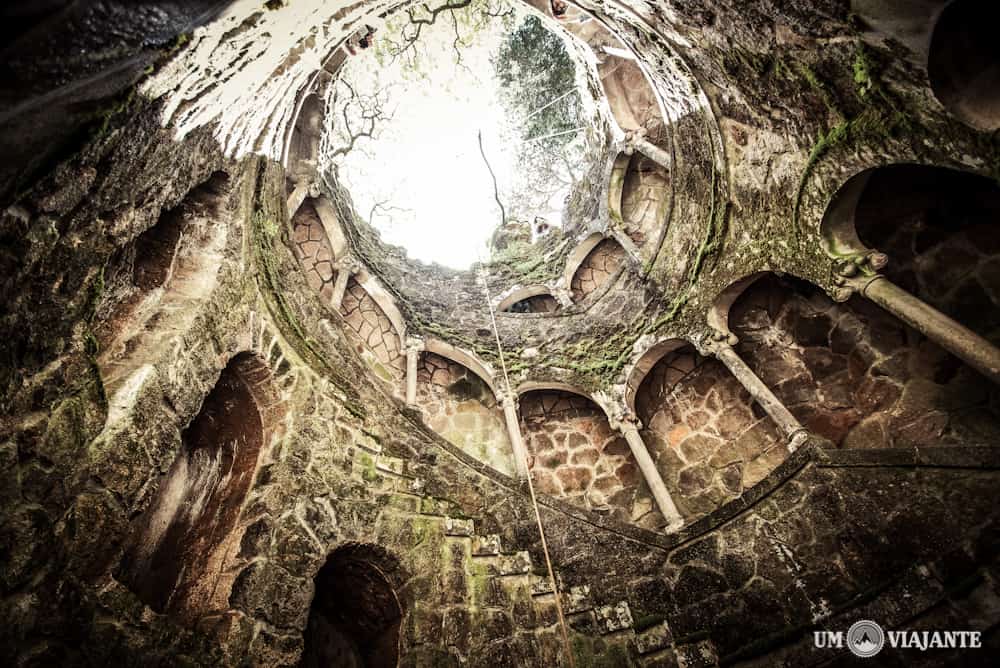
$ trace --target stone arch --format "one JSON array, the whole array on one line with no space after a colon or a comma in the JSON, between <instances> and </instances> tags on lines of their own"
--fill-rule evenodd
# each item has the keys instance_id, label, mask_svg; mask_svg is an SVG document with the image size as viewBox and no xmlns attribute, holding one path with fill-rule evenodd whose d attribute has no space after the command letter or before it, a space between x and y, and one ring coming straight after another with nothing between
<instances>
[{"instance_id":1,"label":"stone arch","mask_svg":"<svg viewBox=\"0 0 1000 668\"><path fill-rule=\"evenodd\" d=\"M762 277L766 276L770 272L756 272L734 282L722 291L713 301L708 311L707 320L710 327L716 332L728 335L732 334L729 324L729 314L733 304L738 300L743 293Z\"/></svg>"},{"instance_id":2,"label":"stone arch","mask_svg":"<svg viewBox=\"0 0 1000 668\"><path fill-rule=\"evenodd\" d=\"M495 373L491 367L482 361L473 353L430 336L425 341L425 351L439 355L467 368L484 382L495 396L498 393L495 383Z\"/></svg>"},{"instance_id":3,"label":"stone arch","mask_svg":"<svg viewBox=\"0 0 1000 668\"><path fill-rule=\"evenodd\" d=\"M478 460L507 475L515 475L516 467L502 408L498 403L492 372L472 354L436 339L427 339L425 349L418 359L416 404L421 411L426 423L443 438Z\"/></svg>"},{"instance_id":4,"label":"stone arch","mask_svg":"<svg viewBox=\"0 0 1000 668\"><path fill-rule=\"evenodd\" d=\"M358 341L358 351L381 379L394 382L405 377L405 353L406 327L401 313L390 295L364 267L348 278L344 295L339 310L346 324ZM342 267L337 272L349 270Z\"/></svg>"},{"instance_id":5,"label":"stone arch","mask_svg":"<svg viewBox=\"0 0 1000 668\"><path fill-rule=\"evenodd\" d=\"M932 89L946 109L964 122L980 130L991 131L1000 128L1000 46L996 39L995 28L1000 22L1000 7L997 3L978 0L955 0L943 10L933 30L928 57L927 69Z\"/></svg>"},{"instance_id":6,"label":"stone arch","mask_svg":"<svg viewBox=\"0 0 1000 668\"><path fill-rule=\"evenodd\" d=\"M530 470L537 490L589 510L612 515L624 522L635 522L652 529L662 522L625 439L612 428L605 410L590 396L568 385L559 383L527 383L519 387L519 409L526 449L529 453Z\"/></svg>"},{"instance_id":7,"label":"stone arch","mask_svg":"<svg viewBox=\"0 0 1000 668\"><path fill-rule=\"evenodd\" d=\"M625 131L641 130L657 140L661 140L664 129L663 118L657 96L634 54L616 39L618 45L609 47L604 47L598 57L598 71L613 117L620 128Z\"/></svg>"},{"instance_id":8,"label":"stone arch","mask_svg":"<svg viewBox=\"0 0 1000 668\"><path fill-rule=\"evenodd\" d=\"M633 156L626 152L620 152L612 161L608 192L608 207L611 220L619 224L624 224L624 215L622 209L625 180Z\"/></svg>"},{"instance_id":9,"label":"stone arch","mask_svg":"<svg viewBox=\"0 0 1000 668\"><path fill-rule=\"evenodd\" d=\"M99 324L96 333L102 352L98 360L106 386L114 387L149 358L163 351L165 338L170 332L183 331L195 317L197 304L207 298L214 289L228 232L226 201L231 179L225 171L217 171L189 192L177 206L162 212L156 223L119 250L109 259L104 278L105 289L95 319Z\"/></svg>"},{"instance_id":10,"label":"stone arch","mask_svg":"<svg viewBox=\"0 0 1000 668\"><path fill-rule=\"evenodd\" d=\"M835 303L820 288L799 279L769 274L756 281L732 304L728 324L739 340L735 351L806 429L842 448L871 448L955 445L972 440L992 442L1000 437L1000 412L995 408L997 389L991 382L879 307L856 295L843 303Z\"/></svg>"},{"instance_id":11,"label":"stone arch","mask_svg":"<svg viewBox=\"0 0 1000 668\"><path fill-rule=\"evenodd\" d=\"M669 338L656 341L647 346L639 356L634 360L626 371L625 398L626 406L631 412L635 413L635 401L638 390L645 378L661 358L673 351L691 344L686 340L675 338Z\"/></svg>"},{"instance_id":12,"label":"stone arch","mask_svg":"<svg viewBox=\"0 0 1000 668\"><path fill-rule=\"evenodd\" d=\"M997 272L1000 267L1000 243L996 232L1000 218L1000 188L994 180L968 172L933 166L903 163L866 170L848 180L830 203L821 227L831 255L866 254L876 250L887 254L889 262L881 272L898 285L985 337L996 339L1000 334L1000 294L996 294Z\"/></svg>"},{"instance_id":13,"label":"stone arch","mask_svg":"<svg viewBox=\"0 0 1000 668\"><path fill-rule=\"evenodd\" d=\"M784 440L771 419L719 360L703 356L684 340L668 339L653 344L636 363L628 387L630 405L643 426L641 434L671 496L685 521L696 519L735 499L762 480L785 459L788 453Z\"/></svg>"},{"instance_id":14,"label":"stone arch","mask_svg":"<svg viewBox=\"0 0 1000 668\"><path fill-rule=\"evenodd\" d=\"M336 255L316 207L314 198L306 198L297 209L291 219L293 247L311 288L319 292L327 303L333 298L335 277L337 272Z\"/></svg>"},{"instance_id":15,"label":"stone arch","mask_svg":"<svg viewBox=\"0 0 1000 668\"><path fill-rule=\"evenodd\" d=\"M586 238L571 255L566 270L570 277L568 284L574 302L578 302L605 287L627 260L627 252L622 244L610 237L595 233ZM569 270L575 263L575 268L570 275ZM586 254L582 254L583 249L587 250Z\"/></svg>"},{"instance_id":16,"label":"stone arch","mask_svg":"<svg viewBox=\"0 0 1000 668\"><path fill-rule=\"evenodd\" d=\"M655 241L657 249L666 232L665 228L673 197L671 175L669 170L636 150L631 156L626 166L623 179L620 211L625 230L636 245L641 247L648 241Z\"/></svg>"},{"instance_id":17,"label":"stone arch","mask_svg":"<svg viewBox=\"0 0 1000 668\"><path fill-rule=\"evenodd\" d=\"M281 409L268 364L255 353L240 353L231 359L204 400L197 414L182 432L180 449L147 510L135 521L117 576L154 611L173 615L190 625L207 613L227 608L232 574L226 567L240 540L238 521L262 456L278 427Z\"/></svg>"},{"instance_id":18,"label":"stone arch","mask_svg":"<svg viewBox=\"0 0 1000 668\"><path fill-rule=\"evenodd\" d=\"M593 397L584 391L570 384L556 381L525 381L516 387L515 391L518 396L531 392L553 391L579 395L585 398L593 400L599 404Z\"/></svg>"},{"instance_id":19,"label":"stone arch","mask_svg":"<svg viewBox=\"0 0 1000 668\"><path fill-rule=\"evenodd\" d=\"M544 285L534 285L517 289L503 299L498 305L496 311L503 313L551 313L559 310L559 303L553 295L550 289Z\"/></svg>"},{"instance_id":20,"label":"stone arch","mask_svg":"<svg viewBox=\"0 0 1000 668\"><path fill-rule=\"evenodd\" d=\"M351 543L334 550L314 578L314 594L304 635L304 650L300 665L304 668L322 668L328 666L355 666L359 668L396 668L399 658L400 629L406 610L397 592L401 589L399 560L376 545Z\"/></svg>"}]
</instances>

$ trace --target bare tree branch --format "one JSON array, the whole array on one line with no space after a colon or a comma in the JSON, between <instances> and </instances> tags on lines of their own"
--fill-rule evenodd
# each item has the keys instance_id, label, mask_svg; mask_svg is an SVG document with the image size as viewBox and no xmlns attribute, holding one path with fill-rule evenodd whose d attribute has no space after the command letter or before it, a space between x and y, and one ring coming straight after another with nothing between
<instances>
[{"instance_id":1,"label":"bare tree branch","mask_svg":"<svg viewBox=\"0 0 1000 668\"><path fill-rule=\"evenodd\" d=\"M478 140L480 151L491 177L493 185L495 200L500 209L501 217L501 226L506 225L506 212L503 204L500 198L497 180L494 172L487 158L483 145L481 129L478 133Z\"/></svg>"},{"instance_id":2,"label":"bare tree branch","mask_svg":"<svg viewBox=\"0 0 1000 668\"><path fill-rule=\"evenodd\" d=\"M354 149L359 140L375 138L381 125L392 120L394 114L385 110L388 88L381 88L372 95L359 95L352 84L347 79L339 78L334 84L334 90L330 105L335 111L338 107L343 126L338 133L344 138L345 144L326 153L326 159L331 161L336 158L346 155ZM346 88L347 95L342 104L341 87ZM360 122L360 127L355 127L355 121Z\"/></svg>"}]
</instances>

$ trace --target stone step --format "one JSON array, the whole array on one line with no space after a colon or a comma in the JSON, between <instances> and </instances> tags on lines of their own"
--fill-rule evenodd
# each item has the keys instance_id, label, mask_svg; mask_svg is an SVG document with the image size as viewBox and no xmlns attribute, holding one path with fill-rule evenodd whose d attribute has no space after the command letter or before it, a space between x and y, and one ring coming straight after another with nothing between
<instances>
[{"instance_id":1,"label":"stone step","mask_svg":"<svg viewBox=\"0 0 1000 668\"><path fill-rule=\"evenodd\" d=\"M499 534L490 534L485 536L474 536L473 540L472 557L497 556L501 553L501 542Z\"/></svg>"}]
</instances>

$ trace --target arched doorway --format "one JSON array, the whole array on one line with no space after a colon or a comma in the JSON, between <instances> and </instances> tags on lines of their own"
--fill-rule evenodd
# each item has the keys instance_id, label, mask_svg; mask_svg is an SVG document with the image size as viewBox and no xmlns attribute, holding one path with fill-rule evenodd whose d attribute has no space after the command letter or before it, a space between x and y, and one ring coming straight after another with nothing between
<instances>
[{"instance_id":1,"label":"arched doorway","mask_svg":"<svg viewBox=\"0 0 1000 668\"><path fill-rule=\"evenodd\" d=\"M393 559L378 547L354 544L340 548L331 554L315 578L315 592L305 633L305 647L300 665L304 668L396 668L398 661L399 632L403 611L387 573L394 565Z\"/></svg>"}]
</instances>

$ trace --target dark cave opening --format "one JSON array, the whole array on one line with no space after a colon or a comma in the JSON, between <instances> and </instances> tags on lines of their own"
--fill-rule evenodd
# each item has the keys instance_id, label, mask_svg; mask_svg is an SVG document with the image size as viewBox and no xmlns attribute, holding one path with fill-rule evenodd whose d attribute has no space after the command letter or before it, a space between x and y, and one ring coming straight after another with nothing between
<instances>
[{"instance_id":1,"label":"dark cave opening","mask_svg":"<svg viewBox=\"0 0 1000 668\"><path fill-rule=\"evenodd\" d=\"M300 665L304 668L319 668L329 666L360 668L394 668L398 662L399 631L403 613L400 603L384 568L384 555L376 547L361 545L348 545L333 552L315 577L315 592L305 633L305 648Z\"/></svg>"},{"instance_id":2,"label":"dark cave opening","mask_svg":"<svg viewBox=\"0 0 1000 668\"><path fill-rule=\"evenodd\" d=\"M996 38L996 28L1000 21L1000 4L978 0L958 0L947 7L942 13L933 33L928 60L928 71L932 89L944 106L961 119L979 129L990 130L1000 128L1000 42Z\"/></svg>"}]
</instances>

